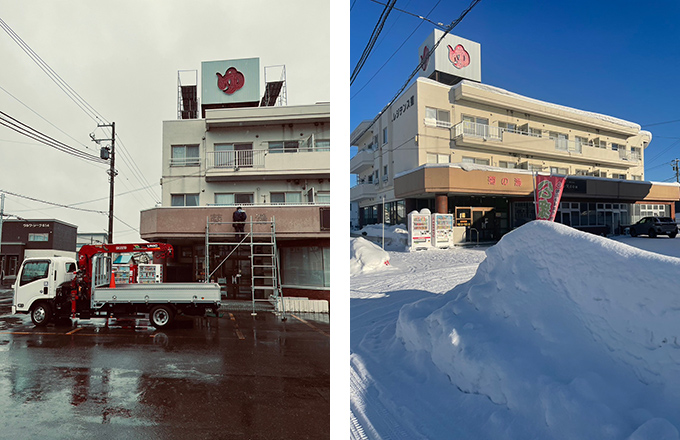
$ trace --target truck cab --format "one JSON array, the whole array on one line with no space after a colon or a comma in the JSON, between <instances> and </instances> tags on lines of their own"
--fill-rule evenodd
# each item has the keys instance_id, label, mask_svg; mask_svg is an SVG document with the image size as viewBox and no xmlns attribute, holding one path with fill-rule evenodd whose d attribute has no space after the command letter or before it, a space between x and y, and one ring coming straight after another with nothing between
<instances>
[{"instance_id":1,"label":"truck cab","mask_svg":"<svg viewBox=\"0 0 680 440\"><path fill-rule=\"evenodd\" d=\"M77 268L77 264L75 259L67 257L37 257L25 259L17 275L16 283L12 286L14 292L12 308L12 313L31 313L31 319L38 325L45 316L52 314L51 305L57 294L57 288L63 283L72 281Z\"/></svg>"}]
</instances>

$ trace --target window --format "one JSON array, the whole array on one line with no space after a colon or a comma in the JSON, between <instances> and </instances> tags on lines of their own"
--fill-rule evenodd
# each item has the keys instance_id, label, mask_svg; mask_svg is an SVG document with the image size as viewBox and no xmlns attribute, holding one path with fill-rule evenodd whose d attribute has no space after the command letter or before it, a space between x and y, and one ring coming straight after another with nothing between
<instances>
[{"instance_id":1,"label":"window","mask_svg":"<svg viewBox=\"0 0 680 440\"><path fill-rule=\"evenodd\" d=\"M617 179L626 180L626 174L614 174L613 173L612 178Z\"/></svg>"},{"instance_id":2,"label":"window","mask_svg":"<svg viewBox=\"0 0 680 440\"><path fill-rule=\"evenodd\" d=\"M587 170L583 169L576 169L574 173L574 175L579 176L586 176L588 172Z\"/></svg>"},{"instance_id":3,"label":"window","mask_svg":"<svg viewBox=\"0 0 680 440\"><path fill-rule=\"evenodd\" d=\"M302 200L300 192L270 192L270 204L300 204Z\"/></svg>"},{"instance_id":4,"label":"window","mask_svg":"<svg viewBox=\"0 0 680 440\"><path fill-rule=\"evenodd\" d=\"M329 247L312 246L306 247L283 247L280 249L281 259L281 268L282 284L289 286L330 287L330 251Z\"/></svg>"},{"instance_id":5,"label":"window","mask_svg":"<svg viewBox=\"0 0 680 440\"><path fill-rule=\"evenodd\" d=\"M514 123L510 123L499 121L498 124L499 128L503 131L508 132L512 132L514 133L518 131L517 129L517 125Z\"/></svg>"},{"instance_id":6,"label":"window","mask_svg":"<svg viewBox=\"0 0 680 440\"><path fill-rule=\"evenodd\" d=\"M37 280L48 278L49 266L50 265L49 261L33 261L25 264L22 270L20 281L20 286L30 283Z\"/></svg>"},{"instance_id":7,"label":"window","mask_svg":"<svg viewBox=\"0 0 680 440\"><path fill-rule=\"evenodd\" d=\"M489 159L476 158L470 157L462 157L462 163L468 163L480 165L489 165L490 162Z\"/></svg>"},{"instance_id":8,"label":"window","mask_svg":"<svg viewBox=\"0 0 680 440\"><path fill-rule=\"evenodd\" d=\"M321 140L316 140L315 145L316 151L330 151L330 140L326 139L319 139Z\"/></svg>"},{"instance_id":9,"label":"window","mask_svg":"<svg viewBox=\"0 0 680 440\"><path fill-rule=\"evenodd\" d=\"M451 128L450 117L450 112L445 110L438 109L436 108L426 107L426 114L425 121L426 125L431 125L442 128Z\"/></svg>"},{"instance_id":10,"label":"window","mask_svg":"<svg viewBox=\"0 0 680 440\"><path fill-rule=\"evenodd\" d=\"M47 242L49 239L49 233L29 233L28 236L28 241L33 242Z\"/></svg>"},{"instance_id":11,"label":"window","mask_svg":"<svg viewBox=\"0 0 680 440\"><path fill-rule=\"evenodd\" d=\"M450 163L450 155L446 154L428 153L427 154L427 163L437 164L438 163L442 164L443 163Z\"/></svg>"},{"instance_id":12,"label":"window","mask_svg":"<svg viewBox=\"0 0 680 440\"><path fill-rule=\"evenodd\" d=\"M551 174L566 175L568 174L568 168L558 167L550 167L550 172Z\"/></svg>"},{"instance_id":13,"label":"window","mask_svg":"<svg viewBox=\"0 0 680 440\"><path fill-rule=\"evenodd\" d=\"M171 148L171 166L196 166L200 164L199 149L199 145L173 145Z\"/></svg>"},{"instance_id":14,"label":"window","mask_svg":"<svg viewBox=\"0 0 680 440\"><path fill-rule=\"evenodd\" d=\"M512 169L518 168L515 162L501 161L499 161L499 167L503 168Z\"/></svg>"},{"instance_id":15,"label":"window","mask_svg":"<svg viewBox=\"0 0 680 440\"><path fill-rule=\"evenodd\" d=\"M379 170L375 170L374 175L374 180L377 185L379 182Z\"/></svg>"},{"instance_id":16,"label":"window","mask_svg":"<svg viewBox=\"0 0 680 440\"><path fill-rule=\"evenodd\" d=\"M254 197L253 193L238 193L234 194L235 204L238 205L253 204L254 202Z\"/></svg>"},{"instance_id":17,"label":"window","mask_svg":"<svg viewBox=\"0 0 680 440\"><path fill-rule=\"evenodd\" d=\"M215 204L218 205L228 205L226 206L234 205L235 201L234 194L232 193L215 193L214 198L215 196Z\"/></svg>"},{"instance_id":18,"label":"window","mask_svg":"<svg viewBox=\"0 0 680 440\"><path fill-rule=\"evenodd\" d=\"M388 165L385 165L383 168L383 181L387 181L388 179Z\"/></svg>"},{"instance_id":19,"label":"window","mask_svg":"<svg viewBox=\"0 0 680 440\"><path fill-rule=\"evenodd\" d=\"M640 175L633 175L631 176L632 180L636 181L640 181L642 180L642 176Z\"/></svg>"},{"instance_id":20,"label":"window","mask_svg":"<svg viewBox=\"0 0 680 440\"><path fill-rule=\"evenodd\" d=\"M640 161L641 159L641 149L638 147L631 147L630 159L636 161Z\"/></svg>"},{"instance_id":21,"label":"window","mask_svg":"<svg viewBox=\"0 0 680 440\"><path fill-rule=\"evenodd\" d=\"M589 146L589 143L588 138L579 136L575 136L575 151L581 153L582 151L583 146Z\"/></svg>"},{"instance_id":22,"label":"window","mask_svg":"<svg viewBox=\"0 0 680 440\"><path fill-rule=\"evenodd\" d=\"M386 144L388 141L388 131L387 127L383 129L383 144Z\"/></svg>"},{"instance_id":23,"label":"window","mask_svg":"<svg viewBox=\"0 0 680 440\"><path fill-rule=\"evenodd\" d=\"M621 145L616 143L612 143L611 145L611 149L614 151L618 151L620 147L622 147Z\"/></svg>"},{"instance_id":24,"label":"window","mask_svg":"<svg viewBox=\"0 0 680 440\"><path fill-rule=\"evenodd\" d=\"M199 198L199 194L171 194L171 206L198 206Z\"/></svg>"},{"instance_id":25,"label":"window","mask_svg":"<svg viewBox=\"0 0 680 440\"><path fill-rule=\"evenodd\" d=\"M463 128L463 133L466 135L471 135L483 137L489 137L489 122L488 118L483 118L471 116L464 115L462 116Z\"/></svg>"},{"instance_id":26,"label":"window","mask_svg":"<svg viewBox=\"0 0 680 440\"><path fill-rule=\"evenodd\" d=\"M316 194L316 203L321 204L330 204L330 192L326 191L318 191Z\"/></svg>"},{"instance_id":27,"label":"window","mask_svg":"<svg viewBox=\"0 0 680 440\"><path fill-rule=\"evenodd\" d=\"M568 136L567 134L551 131L549 133L549 138L555 140L555 150L568 151Z\"/></svg>"},{"instance_id":28,"label":"window","mask_svg":"<svg viewBox=\"0 0 680 440\"><path fill-rule=\"evenodd\" d=\"M299 146L299 141L274 141L272 142L268 142L268 151L271 153L293 153L298 152ZM252 149L252 144L250 144L250 145Z\"/></svg>"}]
</instances>

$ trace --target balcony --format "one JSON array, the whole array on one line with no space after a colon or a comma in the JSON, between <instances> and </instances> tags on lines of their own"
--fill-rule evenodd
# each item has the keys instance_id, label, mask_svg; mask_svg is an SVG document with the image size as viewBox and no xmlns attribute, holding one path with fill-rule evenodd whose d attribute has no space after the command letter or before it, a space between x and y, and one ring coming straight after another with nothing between
<instances>
[{"instance_id":1,"label":"balcony","mask_svg":"<svg viewBox=\"0 0 680 440\"><path fill-rule=\"evenodd\" d=\"M584 142L540 135L536 133L532 133L464 121L452 127L451 136L457 146L485 150L490 152L520 154L585 164L599 163L603 166L626 166L631 167L639 165L641 161L639 154L631 154L626 150L619 149L618 151L597 146L593 141Z\"/></svg>"},{"instance_id":2,"label":"balcony","mask_svg":"<svg viewBox=\"0 0 680 440\"><path fill-rule=\"evenodd\" d=\"M374 163L374 149L365 149L358 152L355 156L350 159L350 173L355 174L361 174L367 171L373 167Z\"/></svg>"},{"instance_id":3,"label":"balcony","mask_svg":"<svg viewBox=\"0 0 680 440\"><path fill-rule=\"evenodd\" d=\"M370 198L373 198L377 196L377 191L378 187L373 183L359 183L350 189L350 201L358 201Z\"/></svg>"},{"instance_id":4,"label":"balcony","mask_svg":"<svg viewBox=\"0 0 680 440\"><path fill-rule=\"evenodd\" d=\"M330 149L295 148L283 150L247 150L206 152L206 181L224 181L253 178L264 179L278 179L287 177L302 178L318 178L322 176L326 177L330 172Z\"/></svg>"}]
</instances>

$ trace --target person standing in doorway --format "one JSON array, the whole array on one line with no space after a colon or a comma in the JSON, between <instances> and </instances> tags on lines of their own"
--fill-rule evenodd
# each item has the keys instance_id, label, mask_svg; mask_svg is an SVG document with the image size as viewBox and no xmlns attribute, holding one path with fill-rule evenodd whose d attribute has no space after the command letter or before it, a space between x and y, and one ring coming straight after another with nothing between
<instances>
[{"instance_id":1,"label":"person standing in doorway","mask_svg":"<svg viewBox=\"0 0 680 440\"><path fill-rule=\"evenodd\" d=\"M236 211L234 211L233 215L234 229L236 232L236 237L240 242L244 237L244 230L245 222L247 218L247 214L241 207L237 207Z\"/></svg>"}]
</instances>

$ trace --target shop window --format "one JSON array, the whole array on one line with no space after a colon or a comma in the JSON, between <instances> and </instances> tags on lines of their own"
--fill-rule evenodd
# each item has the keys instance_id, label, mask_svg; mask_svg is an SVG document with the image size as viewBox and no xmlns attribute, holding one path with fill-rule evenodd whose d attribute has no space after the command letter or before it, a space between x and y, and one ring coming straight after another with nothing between
<instances>
[{"instance_id":1,"label":"shop window","mask_svg":"<svg viewBox=\"0 0 680 440\"><path fill-rule=\"evenodd\" d=\"M330 287L330 253L328 247L314 246L308 246L306 247L284 247L280 248L281 258L282 285L290 287L312 287L325 288Z\"/></svg>"},{"instance_id":2,"label":"shop window","mask_svg":"<svg viewBox=\"0 0 680 440\"><path fill-rule=\"evenodd\" d=\"M198 206L199 202L199 194L171 194L171 206Z\"/></svg>"},{"instance_id":3,"label":"shop window","mask_svg":"<svg viewBox=\"0 0 680 440\"><path fill-rule=\"evenodd\" d=\"M200 163L199 149L199 145L173 145L171 148L171 166L198 166Z\"/></svg>"}]
</instances>

